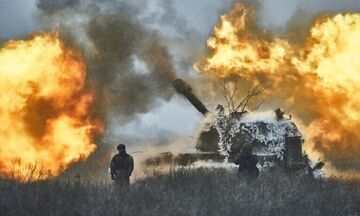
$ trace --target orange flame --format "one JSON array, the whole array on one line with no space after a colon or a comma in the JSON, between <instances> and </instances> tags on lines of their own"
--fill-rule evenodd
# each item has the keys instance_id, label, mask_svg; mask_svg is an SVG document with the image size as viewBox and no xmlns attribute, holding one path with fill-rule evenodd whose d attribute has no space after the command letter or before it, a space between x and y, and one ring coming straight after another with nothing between
<instances>
[{"instance_id":1,"label":"orange flame","mask_svg":"<svg viewBox=\"0 0 360 216\"><path fill-rule=\"evenodd\" d=\"M360 14L339 14L335 16L317 20L311 28L305 45L293 44L284 38L273 37L257 29L254 25L255 15L252 9L237 3L230 12L220 17L221 21L215 28L207 43L209 54L203 59L196 62L194 66L197 71L221 77L237 74L253 84L270 82L269 96L282 103L281 105L295 114L305 124L308 142L307 147L321 154L325 160L331 161L336 169L360 169L360 152L360 133L356 133L360 125L360 62L358 58L360 51Z\"/></svg>"},{"instance_id":2,"label":"orange flame","mask_svg":"<svg viewBox=\"0 0 360 216\"><path fill-rule=\"evenodd\" d=\"M31 174L36 171L39 178L47 178L58 175L73 163L85 159L97 148L93 142L94 135L102 130L100 124L88 115L91 106L94 100L94 95L83 90L86 71L85 65L80 55L73 50L66 47L61 41L57 33L41 33L28 40L8 41L0 50L0 163L0 174L4 176L12 175L18 179L29 169L34 169Z\"/></svg>"}]
</instances>

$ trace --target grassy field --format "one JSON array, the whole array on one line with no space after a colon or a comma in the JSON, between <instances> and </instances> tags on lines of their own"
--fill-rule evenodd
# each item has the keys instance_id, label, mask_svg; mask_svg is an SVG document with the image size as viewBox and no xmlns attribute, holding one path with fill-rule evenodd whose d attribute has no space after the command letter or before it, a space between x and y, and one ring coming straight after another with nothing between
<instances>
[{"instance_id":1,"label":"grassy field","mask_svg":"<svg viewBox=\"0 0 360 216\"><path fill-rule=\"evenodd\" d=\"M24 184L19 184L12 181L0 181L0 215L126 215L169 215L173 216L192 215L219 215L223 216L232 215L360 215L360 182L352 181L342 181L333 179L321 180L284 176L277 173L262 175L254 181L249 183L237 180L235 171L220 169L180 169L174 172L156 175L134 182L128 191L121 191L110 184L85 180L78 181L74 180L64 181L55 180L44 182Z\"/></svg>"}]
</instances>

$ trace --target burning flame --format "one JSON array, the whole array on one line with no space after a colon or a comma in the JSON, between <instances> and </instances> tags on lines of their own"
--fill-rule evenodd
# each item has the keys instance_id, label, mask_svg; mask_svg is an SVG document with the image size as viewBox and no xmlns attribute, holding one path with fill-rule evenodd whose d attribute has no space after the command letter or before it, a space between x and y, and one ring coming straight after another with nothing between
<instances>
[{"instance_id":1,"label":"burning flame","mask_svg":"<svg viewBox=\"0 0 360 216\"><path fill-rule=\"evenodd\" d=\"M86 70L83 60L79 54L73 50L66 47L61 41L57 33L41 33L28 40L16 40L8 41L0 50L0 164L0 174L4 176L12 176L18 180L23 175L32 175L27 177L47 178L58 175L73 163L85 159L97 148L93 141L94 135L102 130L100 124L88 114L95 97L84 89Z\"/></svg>"},{"instance_id":2,"label":"burning flame","mask_svg":"<svg viewBox=\"0 0 360 216\"><path fill-rule=\"evenodd\" d=\"M287 110L291 110L304 124L306 128L307 140L306 146L315 152L321 153L322 159L329 161L337 170L360 170L360 135L357 131L360 126L360 63L359 59L360 47L360 14L341 14L316 20L310 30L304 45L292 43L285 38L275 37L265 33L256 26L254 9L236 3L232 10L221 17L220 23L216 25L213 33L207 41L208 56L196 62L194 66L197 71L221 77L225 77L236 74L252 84L270 83L269 92L269 97L280 102Z\"/></svg>"}]
</instances>

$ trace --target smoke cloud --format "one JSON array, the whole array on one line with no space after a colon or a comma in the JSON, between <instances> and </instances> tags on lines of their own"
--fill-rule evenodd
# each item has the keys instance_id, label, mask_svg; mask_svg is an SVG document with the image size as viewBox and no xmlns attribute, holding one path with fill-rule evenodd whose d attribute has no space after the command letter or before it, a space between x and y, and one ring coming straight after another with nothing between
<instances>
[{"instance_id":1,"label":"smoke cloud","mask_svg":"<svg viewBox=\"0 0 360 216\"><path fill-rule=\"evenodd\" d=\"M50 1L40 0L37 5L40 11L39 20L44 24L51 27L58 24L58 31L67 42L81 50L86 58L88 74L88 80L95 88L98 95L98 109L103 116L112 113L112 118L116 117L121 124L128 123L137 113L146 113L155 105L158 99L169 100L173 92L171 85L176 73L172 65L172 59L163 40L157 32L143 26L136 14L140 13L140 9L126 2L109 0L105 1Z\"/></svg>"}]
</instances>

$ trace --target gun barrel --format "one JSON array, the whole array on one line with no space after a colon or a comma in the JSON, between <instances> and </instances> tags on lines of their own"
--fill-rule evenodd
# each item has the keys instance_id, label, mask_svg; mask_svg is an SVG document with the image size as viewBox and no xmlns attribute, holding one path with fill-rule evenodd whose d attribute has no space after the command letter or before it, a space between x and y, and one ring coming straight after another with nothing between
<instances>
[{"instance_id":1,"label":"gun barrel","mask_svg":"<svg viewBox=\"0 0 360 216\"><path fill-rule=\"evenodd\" d=\"M201 113L204 115L205 115L209 112L205 105L192 93L192 88L184 81L180 79L176 79L173 84L174 87L176 91L186 97L191 104Z\"/></svg>"}]
</instances>

